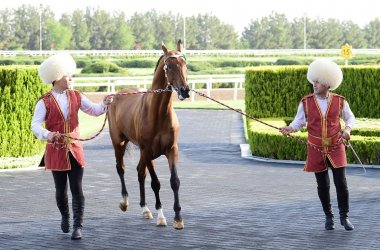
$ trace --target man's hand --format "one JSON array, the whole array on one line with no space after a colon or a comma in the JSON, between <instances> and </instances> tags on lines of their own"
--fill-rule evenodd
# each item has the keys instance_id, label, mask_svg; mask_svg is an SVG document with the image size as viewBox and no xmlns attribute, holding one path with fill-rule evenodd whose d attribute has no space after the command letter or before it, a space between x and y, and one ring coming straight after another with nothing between
<instances>
[{"instance_id":1,"label":"man's hand","mask_svg":"<svg viewBox=\"0 0 380 250\"><path fill-rule=\"evenodd\" d=\"M286 135L290 135L288 134L292 133L296 131L292 128L294 127L288 126L283 127L279 128L279 130L282 134Z\"/></svg>"},{"instance_id":2,"label":"man's hand","mask_svg":"<svg viewBox=\"0 0 380 250\"><path fill-rule=\"evenodd\" d=\"M111 104L113 100L113 96L109 95L108 95L104 97L103 100L103 104L107 106Z\"/></svg>"},{"instance_id":3,"label":"man's hand","mask_svg":"<svg viewBox=\"0 0 380 250\"><path fill-rule=\"evenodd\" d=\"M346 129L342 132L342 138L347 139L345 140L350 140L350 130Z\"/></svg>"},{"instance_id":4,"label":"man's hand","mask_svg":"<svg viewBox=\"0 0 380 250\"><path fill-rule=\"evenodd\" d=\"M58 132L49 132L48 136L47 137L48 140L52 142L54 142L60 138L60 133Z\"/></svg>"}]
</instances>

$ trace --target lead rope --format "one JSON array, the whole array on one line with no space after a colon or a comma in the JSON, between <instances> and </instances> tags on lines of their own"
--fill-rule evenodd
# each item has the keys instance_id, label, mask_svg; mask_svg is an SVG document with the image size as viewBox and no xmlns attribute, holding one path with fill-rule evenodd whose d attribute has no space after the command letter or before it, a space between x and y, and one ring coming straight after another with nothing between
<instances>
[{"instance_id":1,"label":"lead rope","mask_svg":"<svg viewBox=\"0 0 380 250\"><path fill-rule=\"evenodd\" d=\"M279 131L279 127L274 126L270 124L260 120L237 109L235 109L205 94L192 89L190 90L201 96L211 100L223 106L240 114L258 122L275 129ZM301 139L292 135L288 134L286 136L307 146L309 146L313 148L319 152L323 154L322 155L326 156L327 154L317 147L316 146ZM347 140L347 144L343 142L346 147L350 147L353 151L364 171L364 175L366 172L366 170L364 166L361 162L355 151L353 149L351 144ZM341 143L336 143L328 147L332 148L330 151L330 153L335 151L336 150L335 148Z\"/></svg>"},{"instance_id":2,"label":"lead rope","mask_svg":"<svg viewBox=\"0 0 380 250\"><path fill-rule=\"evenodd\" d=\"M109 113L108 106L106 107L105 118L103 124L101 128L97 133L90 137L86 138L79 138L73 137L67 134L60 134L59 136L63 138L66 142L69 139L73 140L82 141L88 141L93 139L100 135L100 133L104 130L108 116L108 111ZM106 95L109 96L114 96L128 95L139 94L145 94L150 93L154 94L166 92L173 92L173 90L169 88L165 88L167 89L162 89L150 90L138 92L122 92Z\"/></svg>"}]
</instances>

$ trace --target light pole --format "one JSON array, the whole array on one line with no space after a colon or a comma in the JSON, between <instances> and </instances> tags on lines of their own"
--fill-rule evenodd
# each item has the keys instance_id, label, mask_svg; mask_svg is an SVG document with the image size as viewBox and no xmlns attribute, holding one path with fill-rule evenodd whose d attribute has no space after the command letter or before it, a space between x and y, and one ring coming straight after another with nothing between
<instances>
[{"instance_id":1,"label":"light pole","mask_svg":"<svg viewBox=\"0 0 380 250\"><path fill-rule=\"evenodd\" d=\"M307 45L306 36L306 27L307 17L305 12L304 15L304 24L303 31L304 43L303 41L304 46L304 50L306 50Z\"/></svg>"},{"instance_id":2,"label":"light pole","mask_svg":"<svg viewBox=\"0 0 380 250\"><path fill-rule=\"evenodd\" d=\"M40 28L39 32L40 30L39 39L39 43L40 53L42 50L42 9L43 7L41 3L39 6L39 30Z\"/></svg>"},{"instance_id":3,"label":"light pole","mask_svg":"<svg viewBox=\"0 0 380 250\"><path fill-rule=\"evenodd\" d=\"M183 20L183 32L184 42L183 47L185 50L186 46L186 18L184 15Z\"/></svg>"}]
</instances>

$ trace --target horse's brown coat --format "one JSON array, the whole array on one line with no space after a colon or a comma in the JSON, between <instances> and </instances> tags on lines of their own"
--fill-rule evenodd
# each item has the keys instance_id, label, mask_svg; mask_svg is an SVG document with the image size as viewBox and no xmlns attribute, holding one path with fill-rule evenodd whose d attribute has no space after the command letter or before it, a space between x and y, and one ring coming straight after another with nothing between
<instances>
[{"instance_id":1,"label":"horse's brown coat","mask_svg":"<svg viewBox=\"0 0 380 250\"><path fill-rule=\"evenodd\" d=\"M152 188L156 197L156 209L162 208L159 196L160 183L154 169L154 159L164 154L168 160L171 176L170 182L174 193L174 197L175 223L182 222L182 226L174 226L180 229L184 228L180 212L181 208L179 203L178 192L180 182L177 173L178 149L177 138L178 140L179 123L175 112L172 106L172 102L173 96L172 92L163 92L161 93L153 93L122 95L116 95L109 109L109 130L115 152L116 162L116 167L122 183L122 196L126 199L128 195L125 185L124 178L124 156L127 143L130 142L140 147L140 160L137 168L140 187L140 204L142 207L146 205L145 198L145 186L146 168L149 172L152 180ZM189 89L187 79L187 67L186 62L182 55L182 44L180 40L177 45L177 50L169 51L162 45L164 53L163 57L159 61L153 79L151 90L166 89L170 87L176 90L180 100L188 97ZM142 90L135 88L123 90L124 93L134 93Z\"/></svg>"}]
</instances>

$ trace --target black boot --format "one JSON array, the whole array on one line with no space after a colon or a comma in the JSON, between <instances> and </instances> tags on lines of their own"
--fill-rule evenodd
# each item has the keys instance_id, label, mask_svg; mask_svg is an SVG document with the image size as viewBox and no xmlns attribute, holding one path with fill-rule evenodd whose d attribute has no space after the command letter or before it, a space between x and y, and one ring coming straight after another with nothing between
<instances>
[{"instance_id":1,"label":"black boot","mask_svg":"<svg viewBox=\"0 0 380 250\"><path fill-rule=\"evenodd\" d=\"M67 233L71 232L70 231L70 216L69 212L68 199L67 195L63 197L60 197L56 196L56 201L62 217L61 220L61 228L62 232Z\"/></svg>"},{"instance_id":2,"label":"black boot","mask_svg":"<svg viewBox=\"0 0 380 250\"><path fill-rule=\"evenodd\" d=\"M325 225L325 229L328 230L334 230L335 228L333 217L326 216Z\"/></svg>"},{"instance_id":3,"label":"black boot","mask_svg":"<svg viewBox=\"0 0 380 250\"><path fill-rule=\"evenodd\" d=\"M318 195L320 199L323 209L324 212L326 217L325 222L325 229L328 230L334 230L335 228L333 217L334 218L330 200L329 186L320 186L322 187L318 187Z\"/></svg>"},{"instance_id":4,"label":"black boot","mask_svg":"<svg viewBox=\"0 0 380 250\"><path fill-rule=\"evenodd\" d=\"M336 185L337 195L338 206L339 210L340 218L341 225L344 226L345 230L346 230L350 231L354 229L354 227L348 218L349 210L349 194L345 178L344 178L342 182L338 185Z\"/></svg>"},{"instance_id":5,"label":"black boot","mask_svg":"<svg viewBox=\"0 0 380 250\"><path fill-rule=\"evenodd\" d=\"M83 238L82 237L82 227L84 210L85 200L83 196L73 196L72 206L73 210L74 218L73 230L74 230L72 234L71 239L75 240Z\"/></svg>"},{"instance_id":6,"label":"black boot","mask_svg":"<svg viewBox=\"0 0 380 250\"><path fill-rule=\"evenodd\" d=\"M348 217L341 217L340 220L342 226L344 226L345 230L346 230L350 231L354 229L354 228L353 224L349 221Z\"/></svg>"}]
</instances>

